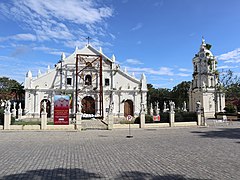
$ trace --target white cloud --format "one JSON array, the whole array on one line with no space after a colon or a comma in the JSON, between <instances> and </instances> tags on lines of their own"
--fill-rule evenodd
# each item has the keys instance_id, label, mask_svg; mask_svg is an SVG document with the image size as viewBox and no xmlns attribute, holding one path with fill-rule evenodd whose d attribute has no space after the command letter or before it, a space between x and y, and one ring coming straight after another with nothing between
<instances>
[{"instance_id":1,"label":"white cloud","mask_svg":"<svg viewBox=\"0 0 240 180\"><path fill-rule=\"evenodd\" d=\"M160 76L161 75L165 75L172 76L175 74L172 72L172 68L165 67L161 67L159 71Z\"/></svg>"},{"instance_id":2,"label":"white cloud","mask_svg":"<svg viewBox=\"0 0 240 180\"><path fill-rule=\"evenodd\" d=\"M238 68L238 66L231 66L225 65L223 66L218 66L217 69L229 69Z\"/></svg>"},{"instance_id":3,"label":"white cloud","mask_svg":"<svg viewBox=\"0 0 240 180\"><path fill-rule=\"evenodd\" d=\"M28 33L26 34L18 34L11 36L4 37L0 37L0 41L14 40L25 41L36 41L36 36L32 34Z\"/></svg>"},{"instance_id":4,"label":"white cloud","mask_svg":"<svg viewBox=\"0 0 240 180\"><path fill-rule=\"evenodd\" d=\"M5 2L0 4L1 13L6 17L19 22L20 22L21 27L26 31L34 32L33 33L16 35L10 38L16 38L13 40L19 40L26 39L30 40L49 41L55 41L53 42L68 44L67 41L82 41L86 42L85 39L78 40L81 38L90 35L94 35L97 39L100 36L110 35L106 31L107 24L106 19L113 16L113 10L112 8L102 4L98 4L93 0L60 0L62 1L56 0L47 1L37 0L19 0L17 1ZM88 35L84 33L88 31Z\"/></svg>"},{"instance_id":5,"label":"white cloud","mask_svg":"<svg viewBox=\"0 0 240 180\"><path fill-rule=\"evenodd\" d=\"M137 65L144 64L142 62L136 59L127 59L126 62L127 63L135 65Z\"/></svg>"},{"instance_id":6,"label":"white cloud","mask_svg":"<svg viewBox=\"0 0 240 180\"><path fill-rule=\"evenodd\" d=\"M133 67L132 67L126 67L128 71L132 72L141 73L149 74L154 75L161 75L172 76L175 74L172 71L172 69L167 67L160 67L159 70L157 70L150 68Z\"/></svg>"},{"instance_id":7,"label":"white cloud","mask_svg":"<svg viewBox=\"0 0 240 180\"><path fill-rule=\"evenodd\" d=\"M178 70L181 72L192 72L192 70L184 68L179 68Z\"/></svg>"},{"instance_id":8,"label":"white cloud","mask_svg":"<svg viewBox=\"0 0 240 180\"><path fill-rule=\"evenodd\" d=\"M179 73L178 72L177 76L186 77L192 76L190 75L192 74Z\"/></svg>"},{"instance_id":9,"label":"white cloud","mask_svg":"<svg viewBox=\"0 0 240 180\"><path fill-rule=\"evenodd\" d=\"M135 31L140 29L144 26L143 25L142 23L139 23L131 29L131 31Z\"/></svg>"},{"instance_id":10,"label":"white cloud","mask_svg":"<svg viewBox=\"0 0 240 180\"><path fill-rule=\"evenodd\" d=\"M218 60L226 61L223 63L236 63L240 62L240 48L238 48L234 50L226 53L224 54L220 54L222 55L217 56Z\"/></svg>"}]
</instances>

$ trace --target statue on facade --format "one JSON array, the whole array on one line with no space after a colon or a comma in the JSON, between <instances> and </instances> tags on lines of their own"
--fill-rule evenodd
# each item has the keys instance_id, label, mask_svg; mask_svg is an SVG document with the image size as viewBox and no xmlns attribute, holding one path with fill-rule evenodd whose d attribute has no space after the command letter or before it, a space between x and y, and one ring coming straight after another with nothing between
<instances>
[{"instance_id":1,"label":"statue on facade","mask_svg":"<svg viewBox=\"0 0 240 180\"><path fill-rule=\"evenodd\" d=\"M199 100L196 104L196 111L199 112L201 111L201 102Z\"/></svg>"},{"instance_id":2,"label":"statue on facade","mask_svg":"<svg viewBox=\"0 0 240 180\"><path fill-rule=\"evenodd\" d=\"M151 102L150 107L150 115L153 116L153 107Z\"/></svg>"},{"instance_id":3,"label":"statue on facade","mask_svg":"<svg viewBox=\"0 0 240 180\"><path fill-rule=\"evenodd\" d=\"M11 104L10 100L8 100L5 105L5 112L11 113L10 112Z\"/></svg>"},{"instance_id":4,"label":"statue on facade","mask_svg":"<svg viewBox=\"0 0 240 180\"><path fill-rule=\"evenodd\" d=\"M164 105L163 109L164 107L163 112L166 112L167 111L166 106L166 102L164 100Z\"/></svg>"},{"instance_id":5,"label":"statue on facade","mask_svg":"<svg viewBox=\"0 0 240 180\"><path fill-rule=\"evenodd\" d=\"M186 112L187 111L186 106L186 102L184 100L183 107L183 111Z\"/></svg>"},{"instance_id":6,"label":"statue on facade","mask_svg":"<svg viewBox=\"0 0 240 180\"><path fill-rule=\"evenodd\" d=\"M174 112L175 107L175 103L172 101L169 102L170 108L170 112Z\"/></svg>"}]
</instances>

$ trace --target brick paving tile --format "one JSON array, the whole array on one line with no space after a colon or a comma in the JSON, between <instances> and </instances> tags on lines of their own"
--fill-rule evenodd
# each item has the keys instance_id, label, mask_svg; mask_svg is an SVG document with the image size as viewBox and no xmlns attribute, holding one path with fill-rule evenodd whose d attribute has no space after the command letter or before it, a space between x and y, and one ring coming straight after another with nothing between
<instances>
[{"instance_id":1,"label":"brick paving tile","mask_svg":"<svg viewBox=\"0 0 240 180\"><path fill-rule=\"evenodd\" d=\"M171 128L149 129L136 129L132 130L133 138L125 138L128 134L128 130L114 130L110 131L102 130L92 130L79 132L71 131L0 131L0 179L4 180L17 179L34 179L38 180L45 179L146 179L217 179L239 179L240 175L240 153L239 149L240 145L240 127L236 122L233 126L210 126L206 128L193 127L189 128Z\"/></svg>"}]
</instances>

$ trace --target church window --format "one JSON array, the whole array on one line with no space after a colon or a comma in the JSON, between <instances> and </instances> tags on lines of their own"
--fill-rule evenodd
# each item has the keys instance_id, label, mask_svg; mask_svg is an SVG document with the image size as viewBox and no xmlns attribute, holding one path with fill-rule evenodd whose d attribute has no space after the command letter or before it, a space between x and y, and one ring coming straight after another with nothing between
<instances>
[{"instance_id":1,"label":"church window","mask_svg":"<svg viewBox=\"0 0 240 180\"><path fill-rule=\"evenodd\" d=\"M105 81L105 86L109 86L110 84L109 78L106 78Z\"/></svg>"},{"instance_id":2,"label":"church window","mask_svg":"<svg viewBox=\"0 0 240 180\"><path fill-rule=\"evenodd\" d=\"M92 85L92 79L91 75L86 75L85 78L85 85Z\"/></svg>"},{"instance_id":3,"label":"church window","mask_svg":"<svg viewBox=\"0 0 240 180\"><path fill-rule=\"evenodd\" d=\"M72 78L67 78L67 85L72 85Z\"/></svg>"}]
</instances>

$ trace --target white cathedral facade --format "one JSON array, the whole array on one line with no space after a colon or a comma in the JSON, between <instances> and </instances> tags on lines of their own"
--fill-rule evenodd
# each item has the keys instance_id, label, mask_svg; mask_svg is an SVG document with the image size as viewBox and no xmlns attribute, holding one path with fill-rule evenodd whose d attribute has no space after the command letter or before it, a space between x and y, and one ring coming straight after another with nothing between
<instances>
[{"instance_id":1,"label":"white cathedral facade","mask_svg":"<svg viewBox=\"0 0 240 180\"><path fill-rule=\"evenodd\" d=\"M197 102L201 102L201 109L203 110L205 117L214 117L216 112L223 112L225 107L225 95L220 89L219 78L219 74L216 68L217 64L217 61L215 55L214 57L211 51L210 52L211 45L207 44L204 39L202 39L202 43L199 51L195 56L192 61L194 70L193 73L193 78L189 91L189 111L191 111L195 112L197 108Z\"/></svg>"},{"instance_id":2,"label":"white cathedral facade","mask_svg":"<svg viewBox=\"0 0 240 180\"><path fill-rule=\"evenodd\" d=\"M145 75L143 73L140 80L131 75L125 71L121 70L118 64L116 64L114 55L110 58L103 54L102 50L97 50L89 44L82 49L76 48L74 53L67 57L63 53L60 60L53 69L48 68L46 72L41 74L40 71L37 77L33 77L31 71L28 72L25 78L25 115L31 117L40 117L42 110L43 102L46 102L48 117L53 117L54 107L54 95L68 95L70 98L70 114L74 114L77 112L81 112L84 118L93 117L106 118L111 112L114 117L121 118L131 115L135 117L139 116L141 111L146 108L147 94L147 84Z\"/></svg>"}]
</instances>

